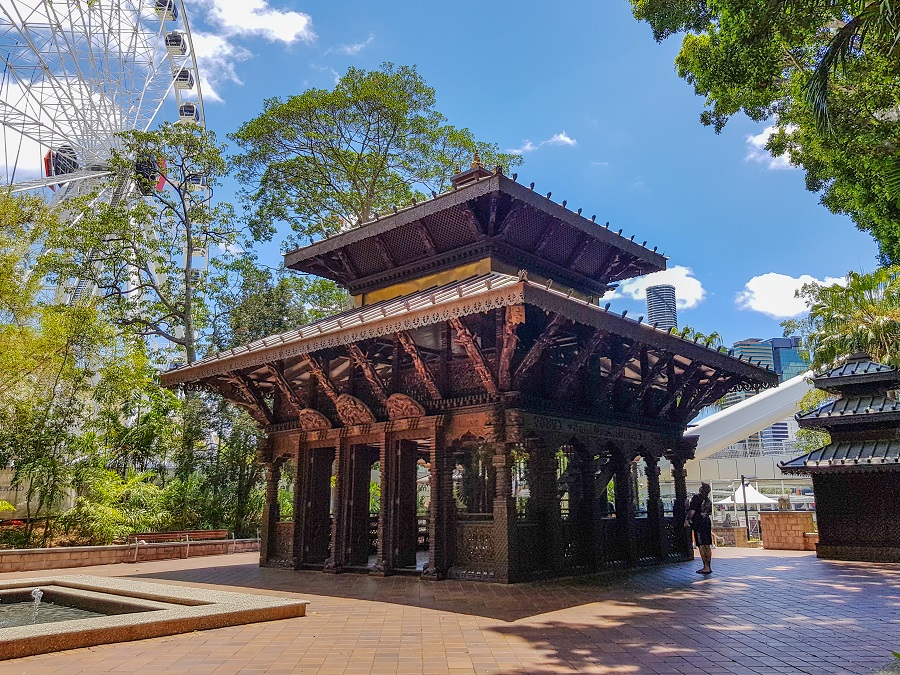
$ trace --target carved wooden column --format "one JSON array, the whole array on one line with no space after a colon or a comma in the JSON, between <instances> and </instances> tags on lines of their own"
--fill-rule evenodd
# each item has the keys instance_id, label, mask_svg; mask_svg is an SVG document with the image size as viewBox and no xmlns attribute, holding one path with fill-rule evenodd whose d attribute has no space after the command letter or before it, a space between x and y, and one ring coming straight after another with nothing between
<instances>
[{"instance_id":1,"label":"carved wooden column","mask_svg":"<svg viewBox=\"0 0 900 675\"><path fill-rule=\"evenodd\" d=\"M581 457L580 477L581 485L581 498L578 505L576 532L577 541L580 548L581 563L593 568L596 563L598 552L597 528L598 511L596 506L595 473L595 466L593 460L594 452L581 448Z\"/></svg>"},{"instance_id":2,"label":"carved wooden column","mask_svg":"<svg viewBox=\"0 0 900 675\"><path fill-rule=\"evenodd\" d=\"M511 477L511 451L515 445L504 442L505 435L500 438L495 438L494 445L493 466L495 470L495 493L493 503L493 543L495 555L495 582L508 583L510 579L510 572L513 567L514 547L515 504L512 496Z\"/></svg>"},{"instance_id":3,"label":"carved wooden column","mask_svg":"<svg viewBox=\"0 0 900 675\"><path fill-rule=\"evenodd\" d=\"M648 497L647 504L647 510L648 524L650 529L653 553L659 559L664 558L664 531L663 506L661 498L659 477L660 477L659 459L651 454L647 454L644 458L645 466L644 470L647 480Z\"/></svg>"},{"instance_id":4,"label":"carved wooden column","mask_svg":"<svg viewBox=\"0 0 900 675\"><path fill-rule=\"evenodd\" d=\"M450 565L451 546L455 546L455 538L452 529L450 506L453 499L452 490L452 477L453 465L451 453L447 451L443 426L437 423L432 441L430 475L431 496L429 528L429 560L422 572L422 578L434 580L445 578Z\"/></svg>"},{"instance_id":5,"label":"carved wooden column","mask_svg":"<svg viewBox=\"0 0 900 675\"><path fill-rule=\"evenodd\" d=\"M389 481L387 479L387 458L392 438L390 432L385 432L381 444L379 456L380 478L380 503L378 523L378 538L376 562L370 573L376 576L384 576L387 565L387 553L389 549L390 528L387 515L390 511ZM395 341L395 355L399 347L399 341ZM395 356L395 364L400 360ZM399 369L397 373L397 381L399 381Z\"/></svg>"},{"instance_id":6,"label":"carved wooden column","mask_svg":"<svg viewBox=\"0 0 900 675\"><path fill-rule=\"evenodd\" d=\"M693 547L691 543L691 534L689 528L683 527L686 515L687 491L686 481L687 471L685 467L685 458L676 455L669 458L672 464L672 475L674 480L675 498L673 507L674 529L674 550L692 559L693 555Z\"/></svg>"},{"instance_id":7,"label":"carved wooden column","mask_svg":"<svg viewBox=\"0 0 900 675\"><path fill-rule=\"evenodd\" d=\"M349 454L349 447L347 439L340 439L335 448L335 495L331 537L331 555L325 562L324 571L334 573L339 572L344 563L345 550L343 533L345 525L346 504L345 500L346 484L349 478L346 466Z\"/></svg>"},{"instance_id":8,"label":"carved wooden column","mask_svg":"<svg viewBox=\"0 0 900 675\"><path fill-rule=\"evenodd\" d=\"M331 537L330 516L331 490L331 477L334 454L334 448L301 448L298 455L296 488L295 515L295 567L300 568L307 564L314 565L323 564L328 557L328 548Z\"/></svg>"},{"instance_id":9,"label":"carved wooden column","mask_svg":"<svg viewBox=\"0 0 900 675\"><path fill-rule=\"evenodd\" d=\"M266 462L266 478L265 503L263 516L260 546L260 555L261 565L265 565L275 554L277 550L277 524L280 518L280 512L278 500L278 487L281 475L281 467L282 459Z\"/></svg>"},{"instance_id":10,"label":"carved wooden column","mask_svg":"<svg viewBox=\"0 0 900 675\"><path fill-rule=\"evenodd\" d=\"M638 561L635 504L632 476L632 466L631 453L623 453L619 455L615 474L616 508L616 518L619 525L625 561L630 565L636 565Z\"/></svg>"},{"instance_id":11,"label":"carved wooden column","mask_svg":"<svg viewBox=\"0 0 900 675\"><path fill-rule=\"evenodd\" d=\"M294 492L292 501L293 507L293 540L292 545L294 569L298 569L302 566L304 549L306 543L304 534L307 528L309 493L311 480L310 452L299 448L294 461L294 473L293 482Z\"/></svg>"}]
</instances>

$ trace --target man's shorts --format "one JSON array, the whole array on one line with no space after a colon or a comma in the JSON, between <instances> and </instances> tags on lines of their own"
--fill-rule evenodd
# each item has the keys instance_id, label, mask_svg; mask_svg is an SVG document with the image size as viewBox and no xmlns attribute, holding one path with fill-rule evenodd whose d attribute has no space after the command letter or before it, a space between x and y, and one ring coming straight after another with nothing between
<instances>
[{"instance_id":1,"label":"man's shorts","mask_svg":"<svg viewBox=\"0 0 900 675\"><path fill-rule=\"evenodd\" d=\"M695 542L697 546L712 546L711 519L702 519L698 522L692 524Z\"/></svg>"}]
</instances>

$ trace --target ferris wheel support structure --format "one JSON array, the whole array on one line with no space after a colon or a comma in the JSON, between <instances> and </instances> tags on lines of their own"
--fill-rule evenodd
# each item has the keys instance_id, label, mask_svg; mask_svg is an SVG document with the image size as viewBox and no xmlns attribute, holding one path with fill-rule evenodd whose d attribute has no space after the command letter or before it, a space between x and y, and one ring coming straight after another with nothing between
<instances>
[{"instance_id":1,"label":"ferris wheel support structure","mask_svg":"<svg viewBox=\"0 0 900 675\"><path fill-rule=\"evenodd\" d=\"M205 126L202 90L196 55L183 0L0 0L0 125L4 164L0 184L13 193L32 191L51 192L48 200L64 220L79 217L66 204L75 198L89 196L97 203L114 203L142 199L133 175L112 172L109 161L113 153L122 149L121 133L133 130L146 131L167 116L162 113L173 108L177 121ZM92 291L85 280L72 280L62 293L72 302ZM140 158L132 157L137 172Z\"/></svg>"}]
</instances>

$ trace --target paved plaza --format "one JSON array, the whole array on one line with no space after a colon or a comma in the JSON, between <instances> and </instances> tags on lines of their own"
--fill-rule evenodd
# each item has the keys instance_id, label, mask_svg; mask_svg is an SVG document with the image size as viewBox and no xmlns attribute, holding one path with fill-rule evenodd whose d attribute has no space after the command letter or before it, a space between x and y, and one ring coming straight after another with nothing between
<instances>
[{"instance_id":1,"label":"paved plaza","mask_svg":"<svg viewBox=\"0 0 900 675\"><path fill-rule=\"evenodd\" d=\"M642 569L625 574L509 586L463 582L426 582L404 577L374 578L361 575L339 575L258 568L255 553L136 564L122 564L46 572L125 577L188 586L214 585L226 590L299 597L310 600L307 617L76 650L0 662L0 673L62 674L114 672L131 673L306 673L339 674L391 673L523 675L527 673L772 673L870 673L891 664L891 651L900 651L900 566L822 561L805 552L717 548L712 578L696 575L697 562ZM0 579L34 576L35 572L0 575Z\"/></svg>"}]
</instances>

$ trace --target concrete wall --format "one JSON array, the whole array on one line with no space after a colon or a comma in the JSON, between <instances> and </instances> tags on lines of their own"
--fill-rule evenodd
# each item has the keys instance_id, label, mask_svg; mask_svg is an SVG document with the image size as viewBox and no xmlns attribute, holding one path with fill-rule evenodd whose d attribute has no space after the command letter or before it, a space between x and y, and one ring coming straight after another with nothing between
<instances>
[{"instance_id":1,"label":"concrete wall","mask_svg":"<svg viewBox=\"0 0 900 675\"><path fill-rule=\"evenodd\" d=\"M88 566L121 563L134 563L137 555L137 562L144 561L227 554L234 552L258 551L259 543L257 539L241 539L192 542L172 542L135 545L94 546L78 547L62 547L42 549L16 549L0 550L0 572L14 572Z\"/></svg>"},{"instance_id":2,"label":"concrete wall","mask_svg":"<svg viewBox=\"0 0 900 675\"><path fill-rule=\"evenodd\" d=\"M808 550L805 534L814 530L813 516L812 512L794 511L777 511L760 513L764 548L780 550Z\"/></svg>"}]
</instances>

